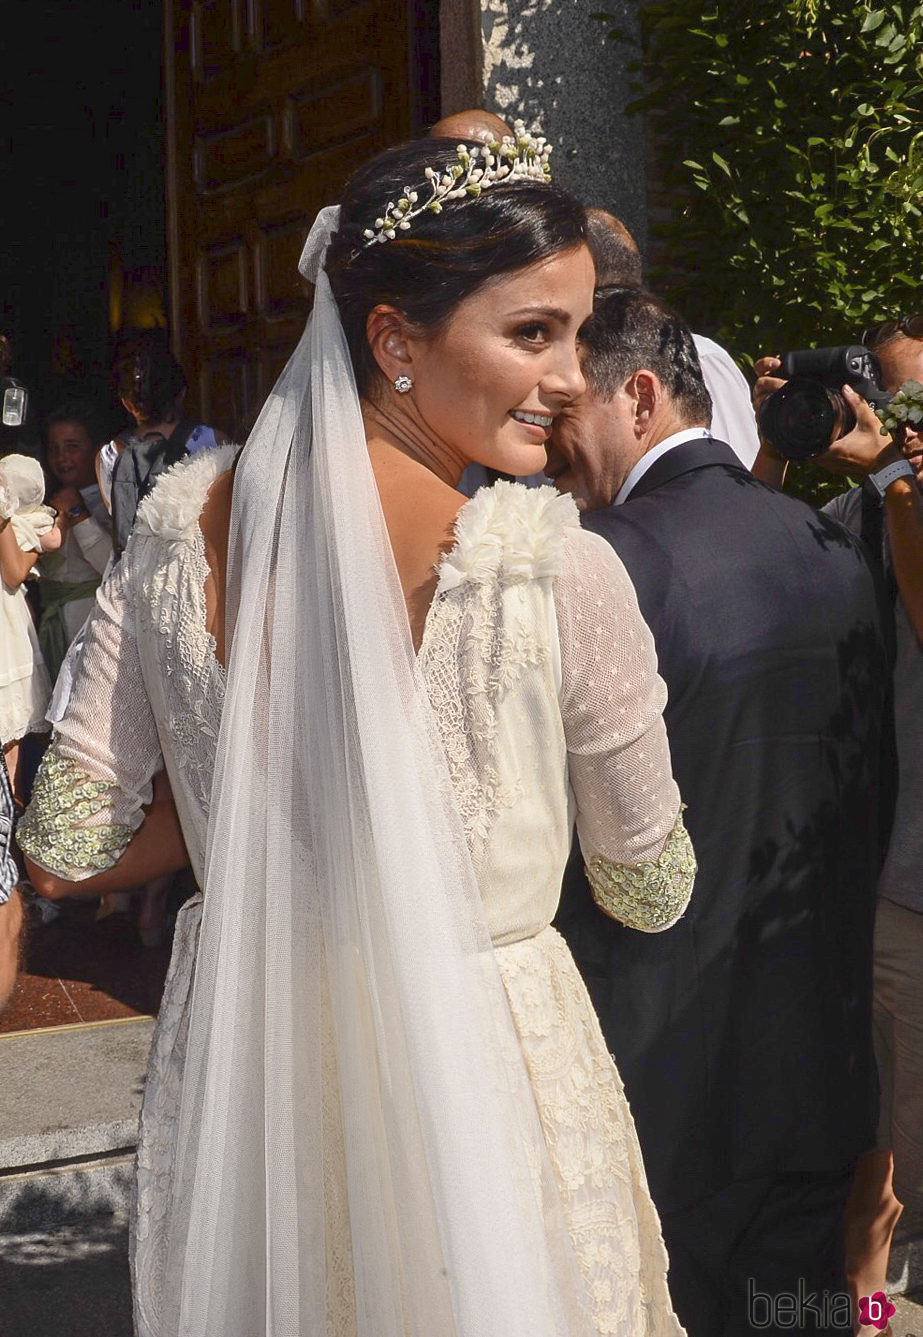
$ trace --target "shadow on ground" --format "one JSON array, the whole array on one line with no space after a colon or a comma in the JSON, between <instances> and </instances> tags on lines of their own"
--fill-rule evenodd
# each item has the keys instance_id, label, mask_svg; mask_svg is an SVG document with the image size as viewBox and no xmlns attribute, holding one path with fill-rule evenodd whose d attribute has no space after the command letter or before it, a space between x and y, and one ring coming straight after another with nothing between
<instances>
[{"instance_id":1,"label":"shadow on ground","mask_svg":"<svg viewBox=\"0 0 923 1337\"><path fill-rule=\"evenodd\" d=\"M127 1225L111 1217L98 1217L89 1222L60 1227L52 1231L5 1235L0 1245L0 1337L132 1337L130 1285L127 1255Z\"/></svg>"}]
</instances>

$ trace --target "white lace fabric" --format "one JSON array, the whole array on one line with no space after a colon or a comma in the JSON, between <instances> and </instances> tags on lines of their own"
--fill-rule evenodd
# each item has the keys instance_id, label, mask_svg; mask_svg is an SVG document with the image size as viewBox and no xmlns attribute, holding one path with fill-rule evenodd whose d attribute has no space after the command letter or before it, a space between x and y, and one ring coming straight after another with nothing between
<instances>
[{"instance_id":1,"label":"white lace fabric","mask_svg":"<svg viewBox=\"0 0 923 1337\"><path fill-rule=\"evenodd\" d=\"M199 882L203 878L210 790L224 694L224 675L205 625L205 582L209 573L198 518L210 484L234 461L234 447L222 447L193 458L141 505L136 535L122 559L100 589L85 639L83 671L56 733L19 832L22 847L39 865L77 882L115 863L143 819L144 807L152 800L152 776L166 765L194 871ZM75 787L93 790L79 809L68 809L68 797Z\"/></svg>"},{"instance_id":2,"label":"white lace fabric","mask_svg":"<svg viewBox=\"0 0 923 1337\"><path fill-rule=\"evenodd\" d=\"M656 1211L650 1198L640 1148L627 1100L584 986L565 942L552 927L535 936L497 949L497 958L526 1060L537 1105L553 1160L567 1223L591 1300L595 1334L605 1335L627 1333L679 1337L683 1331L672 1310L665 1278L668 1262Z\"/></svg>"},{"instance_id":3,"label":"white lace fabric","mask_svg":"<svg viewBox=\"0 0 923 1337\"><path fill-rule=\"evenodd\" d=\"M662 719L667 690L657 673L654 646L623 564L605 541L580 529L574 502L551 490L501 483L479 493L458 515L455 546L442 563L436 596L427 620L419 658L439 728L494 944L502 944L535 934L550 923L556 911L575 813L585 857L631 866L659 858L681 807Z\"/></svg>"},{"instance_id":4,"label":"white lace fabric","mask_svg":"<svg viewBox=\"0 0 923 1337\"><path fill-rule=\"evenodd\" d=\"M93 672L84 674L37 780L31 803L21 823L19 837L23 850L43 866L76 882L114 863L143 819L143 807L152 800L152 776L162 766L160 741L140 669L133 615L126 598L125 572L117 569L103 589L86 639ZM66 795L73 786L87 789L91 803L69 812Z\"/></svg>"}]
</instances>

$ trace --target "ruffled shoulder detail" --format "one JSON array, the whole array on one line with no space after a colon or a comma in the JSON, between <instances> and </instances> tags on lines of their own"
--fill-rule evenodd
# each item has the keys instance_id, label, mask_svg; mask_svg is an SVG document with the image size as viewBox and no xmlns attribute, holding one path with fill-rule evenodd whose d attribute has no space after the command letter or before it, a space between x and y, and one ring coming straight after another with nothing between
<instances>
[{"instance_id":1,"label":"ruffled shoulder detail","mask_svg":"<svg viewBox=\"0 0 923 1337\"><path fill-rule=\"evenodd\" d=\"M561 567L562 547L566 531L579 528L579 516L573 499L551 487L529 488L522 484L499 481L491 487L481 488L459 512L455 524L455 545L439 564L437 593L452 589L467 581L480 584L495 582L513 584L557 575Z\"/></svg>"},{"instance_id":2,"label":"ruffled shoulder detail","mask_svg":"<svg viewBox=\"0 0 923 1337\"><path fill-rule=\"evenodd\" d=\"M133 534L145 534L168 541L189 539L196 527L210 487L224 473L231 468L239 446L229 444L203 450L182 459L159 477L153 489L139 506Z\"/></svg>"}]
</instances>

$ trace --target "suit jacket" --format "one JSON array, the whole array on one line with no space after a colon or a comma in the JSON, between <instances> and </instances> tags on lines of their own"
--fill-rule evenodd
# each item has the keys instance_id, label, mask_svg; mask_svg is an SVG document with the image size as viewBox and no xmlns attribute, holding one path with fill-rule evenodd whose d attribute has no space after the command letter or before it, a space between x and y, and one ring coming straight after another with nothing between
<instances>
[{"instance_id":1,"label":"suit jacket","mask_svg":"<svg viewBox=\"0 0 923 1337\"><path fill-rule=\"evenodd\" d=\"M727 445L705 438L681 444L654 462L625 503L584 517L584 524L611 542L634 581L670 695L665 715L677 779L700 868L690 906L680 924L660 935L645 935L609 920L592 902L580 859L571 859L558 921L585 977L626 1086L655 1202L663 1213L677 1210L732 1181L782 1172L840 1170L872 1142L878 1095L870 1039L871 945L876 877L880 866L881 733L891 679L881 591L860 542L828 517L752 478Z\"/></svg>"}]
</instances>

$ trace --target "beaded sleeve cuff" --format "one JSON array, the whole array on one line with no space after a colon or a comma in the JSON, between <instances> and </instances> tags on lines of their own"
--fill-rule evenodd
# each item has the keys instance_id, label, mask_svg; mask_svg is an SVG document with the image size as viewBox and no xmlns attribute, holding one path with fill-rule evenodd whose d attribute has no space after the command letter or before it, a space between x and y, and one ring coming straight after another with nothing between
<instances>
[{"instance_id":1,"label":"beaded sleeve cuff","mask_svg":"<svg viewBox=\"0 0 923 1337\"><path fill-rule=\"evenodd\" d=\"M694 852L683 822L681 810L658 859L634 865L616 863L599 856L592 857L585 866L595 901L605 913L630 927L648 932L656 932L670 927L682 914L688 905L697 868Z\"/></svg>"},{"instance_id":2,"label":"beaded sleeve cuff","mask_svg":"<svg viewBox=\"0 0 923 1337\"><path fill-rule=\"evenodd\" d=\"M32 799L17 829L17 840L24 853L44 868L67 880L78 882L115 865L134 834L128 824L89 823L111 808L112 797L119 789L111 782L95 781L73 760L56 755L53 749L46 754L33 791Z\"/></svg>"}]
</instances>

